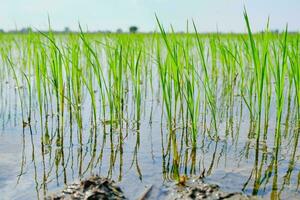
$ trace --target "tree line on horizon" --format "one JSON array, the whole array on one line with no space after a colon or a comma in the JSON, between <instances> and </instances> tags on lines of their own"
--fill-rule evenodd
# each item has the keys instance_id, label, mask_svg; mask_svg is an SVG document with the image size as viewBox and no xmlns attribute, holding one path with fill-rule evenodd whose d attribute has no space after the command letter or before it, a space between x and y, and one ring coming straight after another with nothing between
<instances>
[{"instance_id":1,"label":"tree line on horizon","mask_svg":"<svg viewBox=\"0 0 300 200\"><path fill-rule=\"evenodd\" d=\"M38 30L35 30L30 27L26 27L18 30L13 30L5 31L4 29L0 29L0 33L25 33L34 32L38 32ZM54 33L65 33L80 32L78 31L72 31L69 27L65 27L64 30L53 30ZM130 26L127 32L128 33L137 33L138 31L138 27L136 26ZM103 31L101 30L97 30L99 31L86 31L89 33L113 33L114 31L107 30ZM114 32L117 33L127 33L120 28L119 28ZM43 32L49 32L47 31L40 31Z\"/></svg>"}]
</instances>

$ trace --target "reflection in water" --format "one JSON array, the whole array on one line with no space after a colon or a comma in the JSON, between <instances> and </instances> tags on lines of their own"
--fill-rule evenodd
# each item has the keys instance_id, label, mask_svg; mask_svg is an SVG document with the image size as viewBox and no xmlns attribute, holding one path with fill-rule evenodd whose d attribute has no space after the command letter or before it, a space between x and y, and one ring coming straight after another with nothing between
<instances>
[{"instance_id":1,"label":"reflection in water","mask_svg":"<svg viewBox=\"0 0 300 200\"><path fill-rule=\"evenodd\" d=\"M242 146L240 140L241 132L251 132L253 126L246 131L242 118L243 107L241 105L239 110L225 108L224 123L225 128L224 135L227 139L211 140L209 136L199 137L199 148L191 148L187 128L180 127L170 132L166 131L163 123L158 127L150 123L150 130L145 124L138 121L124 121L118 124L111 123L94 126L87 132L81 132L84 136L82 141L87 141L82 144L74 142L74 131L80 131L71 123L69 127L63 127L55 115L45 117L43 128L37 127L33 128L30 124L22 129L22 139L20 167L16 183L21 184L27 173L32 173L37 198L41 198L58 186L71 182L75 179L84 177L94 173L98 173L122 182L125 174L133 170L138 177L143 182L144 170L152 170L148 167L144 168L139 164L146 159L138 155L150 152L149 159L155 160L159 153L161 157L161 172L165 181L173 180L178 181L180 177L184 176L188 177L198 175L209 177L217 170L222 170L228 163L229 167L235 167L231 160L238 158L240 163L254 160L252 168L244 179L242 190L248 194L258 195L269 194L272 199L279 199L286 194L286 189L298 191L300 179L298 162L299 158L298 152L299 130L290 123L288 128L284 127L283 131L286 143L281 144L290 148L270 148L266 139L262 136L262 141L249 137ZM145 135L145 127L152 132L149 135L151 141L141 141L141 135ZM129 108L125 106L122 111L126 116ZM143 148L146 143L151 143L149 149ZM152 138L159 138L159 142L153 143ZM67 116L61 115L60 119L67 120ZM200 131L208 131L204 125ZM235 114L238 120L231 120ZM239 152L237 157L232 152ZM40 135L44 136L38 139Z\"/></svg>"},{"instance_id":2,"label":"reflection in water","mask_svg":"<svg viewBox=\"0 0 300 200\"><path fill-rule=\"evenodd\" d=\"M165 131L163 122L159 127L153 128L151 123L149 128L139 121L124 121L118 124L111 123L109 124L103 123L99 126L93 126L84 136L82 141L88 141L84 144L74 143L74 137L72 133L76 130L76 126L63 127L57 123L57 128L47 128L55 125L57 116L47 116L45 120L44 129L41 129L43 137L39 140L38 127L33 129L30 124L22 129L22 155L20 161L20 167L17 181L17 185L22 184L22 180L28 172L28 167L32 166L32 172L35 185L36 197L41 198L58 186L71 182L75 179L85 177L95 173L116 179L122 183L124 176L129 171L134 171L140 181L144 181L144 171L140 164L146 158L139 156L141 149L143 154L149 152L147 159L156 160L157 155L161 154L161 171L163 179L167 182L174 180L179 181L180 177L189 177L194 176L209 177L215 172L227 168L236 167L232 159L238 159L240 164L246 163L253 160L253 167L244 174L242 190L248 194L258 195L269 194L271 199L279 199L285 194L285 189L298 191L300 177L298 170L298 150L299 130L291 125L288 132L284 128L284 134L288 143L284 144L290 147L281 149L268 147L268 143L263 136L263 140L249 138L245 140L245 145L241 146L239 141L241 132L251 132L251 130L245 131L246 124L240 120L232 120L235 110L226 108L224 121L225 131L224 137L228 139L211 140L209 134L199 138L199 147L195 149L190 146L188 133L185 127L175 129L171 132ZM141 141L141 135L145 134L141 125L152 131L149 135L151 141ZM243 110L241 108L235 115L241 118ZM153 143L152 138L159 139L160 143ZM123 107L124 114L128 113L128 107ZM204 132L208 130L204 126L200 129ZM46 131L50 138L45 139ZM141 148L148 144L149 148ZM237 156L231 152L239 152ZM145 170L151 170L148 165ZM25 140L29 138L29 143Z\"/></svg>"}]
</instances>

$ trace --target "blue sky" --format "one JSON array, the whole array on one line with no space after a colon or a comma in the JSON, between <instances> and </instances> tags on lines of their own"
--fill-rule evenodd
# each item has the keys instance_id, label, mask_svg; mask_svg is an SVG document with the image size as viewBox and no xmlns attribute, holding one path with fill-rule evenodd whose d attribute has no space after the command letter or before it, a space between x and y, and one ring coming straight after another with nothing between
<instances>
[{"instance_id":1,"label":"blue sky","mask_svg":"<svg viewBox=\"0 0 300 200\"><path fill-rule=\"evenodd\" d=\"M141 31L150 31L156 29L155 12L167 28L171 23L176 31L180 31L185 30L187 20L193 19L201 32L209 32L218 30L225 32L245 32L245 25L243 17L243 8L246 7L250 18L252 27L254 31L262 30L265 26L268 16L270 16L271 21L271 29L284 29L287 22L290 30L300 31L300 0L0 0L0 28L8 30L30 26L39 29L47 29L48 25L48 15L50 16L52 29L61 30L67 26L74 30L78 30L78 21L84 27L88 27L89 30L109 30L114 31L119 28L127 30L130 25L137 25Z\"/></svg>"}]
</instances>

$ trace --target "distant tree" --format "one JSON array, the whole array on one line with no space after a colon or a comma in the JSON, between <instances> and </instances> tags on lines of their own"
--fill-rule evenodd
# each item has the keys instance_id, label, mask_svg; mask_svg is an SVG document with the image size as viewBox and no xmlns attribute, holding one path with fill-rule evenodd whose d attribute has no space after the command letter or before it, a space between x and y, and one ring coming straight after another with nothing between
<instances>
[{"instance_id":1,"label":"distant tree","mask_svg":"<svg viewBox=\"0 0 300 200\"><path fill-rule=\"evenodd\" d=\"M121 28L120 28L115 31L118 33L122 33L123 32Z\"/></svg>"},{"instance_id":2,"label":"distant tree","mask_svg":"<svg viewBox=\"0 0 300 200\"><path fill-rule=\"evenodd\" d=\"M138 27L136 26L132 26L129 28L129 32L132 33L136 33L138 31Z\"/></svg>"},{"instance_id":3,"label":"distant tree","mask_svg":"<svg viewBox=\"0 0 300 200\"><path fill-rule=\"evenodd\" d=\"M0 33L4 33L4 30L2 29L0 29Z\"/></svg>"},{"instance_id":4,"label":"distant tree","mask_svg":"<svg viewBox=\"0 0 300 200\"><path fill-rule=\"evenodd\" d=\"M277 29L273 30L270 31L275 34L279 34L279 30Z\"/></svg>"},{"instance_id":5,"label":"distant tree","mask_svg":"<svg viewBox=\"0 0 300 200\"><path fill-rule=\"evenodd\" d=\"M71 31L69 27L65 27L64 30L65 33L69 33Z\"/></svg>"},{"instance_id":6,"label":"distant tree","mask_svg":"<svg viewBox=\"0 0 300 200\"><path fill-rule=\"evenodd\" d=\"M27 33L32 32L32 29L29 27L25 28L23 28L18 32L23 33Z\"/></svg>"}]
</instances>

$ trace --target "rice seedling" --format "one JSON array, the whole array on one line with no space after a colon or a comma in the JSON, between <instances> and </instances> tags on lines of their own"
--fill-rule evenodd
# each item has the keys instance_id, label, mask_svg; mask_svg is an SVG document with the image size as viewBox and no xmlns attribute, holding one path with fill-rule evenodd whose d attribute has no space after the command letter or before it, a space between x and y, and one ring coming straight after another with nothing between
<instances>
[{"instance_id":1,"label":"rice seedling","mask_svg":"<svg viewBox=\"0 0 300 200\"><path fill-rule=\"evenodd\" d=\"M18 92L20 103L21 108L22 120L23 126L26 122L27 123L24 118L24 103L22 98L21 87L17 74L16 69L15 71L14 65L10 59L11 58L7 57L6 60L8 64L11 68L13 73L13 76L15 80L16 84L16 89Z\"/></svg>"},{"instance_id":2,"label":"rice seedling","mask_svg":"<svg viewBox=\"0 0 300 200\"><path fill-rule=\"evenodd\" d=\"M211 113L213 121L214 132L215 132L214 136L217 137L218 133L217 134L218 129L217 124L217 104L215 94L215 87L211 81L208 70L207 61L205 55L205 47L203 43L200 39L195 23L193 22L194 29L196 34L197 49L200 56L200 61L204 72L204 76L203 80L201 80L204 87L206 101L208 104L211 111Z\"/></svg>"},{"instance_id":3,"label":"rice seedling","mask_svg":"<svg viewBox=\"0 0 300 200\"><path fill-rule=\"evenodd\" d=\"M258 122L257 131L256 136L257 134L257 140L259 140L260 134L261 121L262 113L262 105L264 89L265 81L265 75L267 66L268 46L268 42L266 38L266 41L265 39L263 52L260 59L259 49L256 46L252 33L248 17L246 10L244 12L244 16L246 23L249 37L252 55L253 62L254 66L254 72L255 76L254 76L256 92L258 101L257 104Z\"/></svg>"},{"instance_id":4,"label":"rice seedling","mask_svg":"<svg viewBox=\"0 0 300 200\"><path fill-rule=\"evenodd\" d=\"M276 126L276 134L275 139L276 147L277 151L280 145L281 135L281 124L282 114L284 103L284 89L286 70L287 49L287 35L288 31L286 26L286 30L283 36L283 40L279 48L280 52L278 52L278 51L274 45L273 46L273 52L275 60L275 66L273 70L273 74L275 82L276 105L277 109L276 110L276 119L277 117ZM282 55L279 54L281 53Z\"/></svg>"},{"instance_id":5,"label":"rice seedling","mask_svg":"<svg viewBox=\"0 0 300 200\"><path fill-rule=\"evenodd\" d=\"M288 55L290 64L291 74L294 84L295 93L297 105L298 124L299 124L300 118L300 78L299 59L299 36L298 36L294 43L293 42L291 50Z\"/></svg>"}]
</instances>

